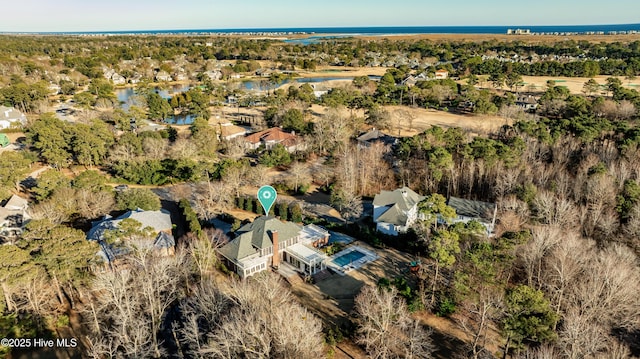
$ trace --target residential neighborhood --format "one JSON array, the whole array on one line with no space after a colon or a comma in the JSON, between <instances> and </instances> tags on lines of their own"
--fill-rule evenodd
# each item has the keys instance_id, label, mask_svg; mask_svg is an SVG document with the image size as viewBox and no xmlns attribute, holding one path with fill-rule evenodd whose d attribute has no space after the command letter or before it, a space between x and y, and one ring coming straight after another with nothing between
<instances>
[{"instance_id":1,"label":"residential neighborhood","mask_svg":"<svg viewBox=\"0 0 640 359\"><path fill-rule=\"evenodd\" d=\"M470 358L631 358L640 356L639 284L640 228L640 92L640 39L633 29L609 28L610 36L558 31L572 36L481 27L436 34L431 27L247 30L189 30L0 34L0 259L0 339L0 357L21 358ZM413 4L405 16L418 13L442 17L459 11ZM55 340L56 346L26 347L13 344L38 339ZM238 16L219 4L202 15ZM125 20L136 13L123 8L116 18Z\"/></svg>"}]
</instances>

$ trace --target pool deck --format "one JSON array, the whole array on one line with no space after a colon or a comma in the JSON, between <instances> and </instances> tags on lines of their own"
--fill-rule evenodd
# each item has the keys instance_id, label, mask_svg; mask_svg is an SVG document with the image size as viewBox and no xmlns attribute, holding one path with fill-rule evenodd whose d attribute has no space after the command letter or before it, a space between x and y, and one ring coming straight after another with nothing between
<instances>
[{"instance_id":1,"label":"pool deck","mask_svg":"<svg viewBox=\"0 0 640 359\"><path fill-rule=\"evenodd\" d=\"M357 245L355 245L347 248L331 256L330 260L326 262L327 268L331 268L335 272L341 275L345 275L347 273L352 270L361 268L361 267L370 262L375 261L379 256L374 252ZM365 256L357 260L346 265L342 266L337 263L335 263L334 259L355 251L362 252Z\"/></svg>"}]
</instances>

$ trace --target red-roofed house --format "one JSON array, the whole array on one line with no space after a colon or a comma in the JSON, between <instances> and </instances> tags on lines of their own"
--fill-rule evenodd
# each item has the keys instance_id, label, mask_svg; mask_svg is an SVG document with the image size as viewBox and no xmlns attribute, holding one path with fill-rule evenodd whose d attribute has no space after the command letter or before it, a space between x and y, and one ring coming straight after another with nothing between
<instances>
[{"instance_id":1,"label":"red-roofed house","mask_svg":"<svg viewBox=\"0 0 640 359\"><path fill-rule=\"evenodd\" d=\"M266 130L255 133L245 137L245 140L248 148L252 149L256 149L262 145L267 149L270 149L277 144L281 144L290 152L301 150L303 145L301 139L293 133L284 132L281 128L271 128Z\"/></svg>"},{"instance_id":2,"label":"red-roofed house","mask_svg":"<svg viewBox=\"0 0 640 359\"><path fill-rule=\"evenodd\" d=\"M435 71L435 79L447 79L449 74L450 73L446 70L442 69Z\"/></svg>"}]
</instances>

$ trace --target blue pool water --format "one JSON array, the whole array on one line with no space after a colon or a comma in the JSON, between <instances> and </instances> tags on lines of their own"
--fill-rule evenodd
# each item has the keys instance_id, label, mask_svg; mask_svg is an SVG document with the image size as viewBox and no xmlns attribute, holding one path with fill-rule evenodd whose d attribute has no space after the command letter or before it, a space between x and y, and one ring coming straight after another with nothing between
<instances>
[{"instance_id":1,"label":"blue pool water","mask_svg":"<svg viewBox=\"0 0 640 359\"><path fill-rule=\"evenodd\" d=\"M347 253L333 259L334 262L342 267L343 267L352 263L366 256L367 255L363 253L356 250L353 251L348 253Z\"/></svg>"}]
</instances>

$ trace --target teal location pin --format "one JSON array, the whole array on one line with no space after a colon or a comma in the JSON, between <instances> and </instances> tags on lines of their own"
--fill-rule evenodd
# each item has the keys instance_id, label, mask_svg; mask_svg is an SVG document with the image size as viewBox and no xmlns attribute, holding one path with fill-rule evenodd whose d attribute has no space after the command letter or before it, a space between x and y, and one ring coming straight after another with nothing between
<instances>
[{"instance_id":1,"label":"teal location pin","mask_svg":"<svg viewBox=\"0 0 640 359\"><path fill-rule=\"evenodd\" d=\"M262 206L264 210L265 215L269 215L268 214L271 208L275 202L277 197L277 192L272 186L266 185L259 188L257 195L258 199Z\"/></svg>"}]
</instances>

